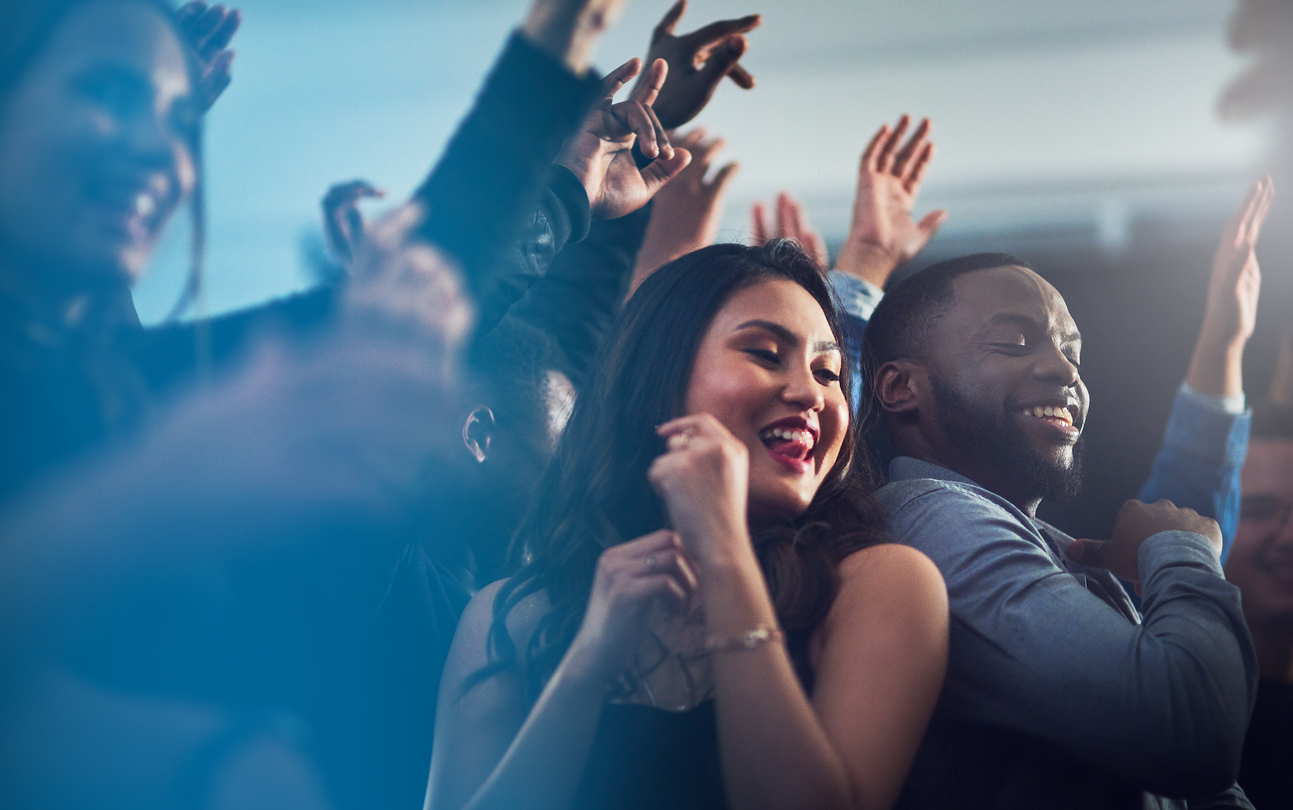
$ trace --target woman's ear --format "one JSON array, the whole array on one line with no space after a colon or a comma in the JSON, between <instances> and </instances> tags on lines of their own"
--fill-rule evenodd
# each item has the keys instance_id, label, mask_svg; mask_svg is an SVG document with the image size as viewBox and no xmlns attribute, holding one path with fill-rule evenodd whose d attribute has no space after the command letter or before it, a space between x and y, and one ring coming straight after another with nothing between
<instances>
[{"instance_id":1,"label":"woman's ear","mask_svg":"<svg viewBox=\"0 0 1293 810\"><path fill-rule=\"evenodd\" d=\"M495 425L495 418L490 408L484 405L479 405L468 414L462 429L462 437L467 450L477 462L483 463L487 460L491 440Z\"/></svg>"},{"instance_id":2,"label":"woman's ear","mask_svg":"<svg viewBox=\"0 0 1293 810\"><path fill-rule=\"evenodd\" d=\"M878 402L885 412L897 414L911 413L917 410L924 381L923 370L909 360L893 360L883 364L876 372L873 379Z\"/></svg>"}]
</instances>

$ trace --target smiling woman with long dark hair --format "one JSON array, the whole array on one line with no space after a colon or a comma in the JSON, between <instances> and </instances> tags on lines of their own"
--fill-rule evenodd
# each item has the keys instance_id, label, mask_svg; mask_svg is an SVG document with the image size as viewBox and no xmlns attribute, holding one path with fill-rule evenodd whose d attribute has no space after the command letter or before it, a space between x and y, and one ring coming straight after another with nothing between
<instances>
[{"instance_id":1,"label":"smiling woman with long dark hair","mask_svg":"<svg viewBox=\"0 0 1293 810\"><path fill-rule=\"evenodd\" d=\"M494 807L884 807L895 800L938 693L946 657L946 596L938 573L924 556L884 542L880 518L856 458L836 309L819 269L790 241L756 248L725 244L697 251L658 270L636 291L606 343L592 388L580 401L519 537L524 559L516 576L481 591L463 616L443 680L428 804L431 810Z\"/></svg>"}]
</instances>

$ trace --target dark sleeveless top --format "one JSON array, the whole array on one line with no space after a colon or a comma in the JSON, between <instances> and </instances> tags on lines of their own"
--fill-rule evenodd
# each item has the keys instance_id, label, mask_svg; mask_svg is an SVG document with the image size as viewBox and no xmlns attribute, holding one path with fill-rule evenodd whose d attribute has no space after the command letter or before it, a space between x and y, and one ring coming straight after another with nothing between
<instances>
[{"instance_id":1,"label":"dark sleeveless top","mask_svg":"<svg viewBox=\"0 0 1293 810\"><path fill-rule=\"evenodd\" d=\"M727 806L720 765L715 714L713 700L708 700L686 712L672 712L641 705L608 703L603 708L587 765L579 786L573 807L578 810L725 810Z\"/></svg>"}]
</instances>

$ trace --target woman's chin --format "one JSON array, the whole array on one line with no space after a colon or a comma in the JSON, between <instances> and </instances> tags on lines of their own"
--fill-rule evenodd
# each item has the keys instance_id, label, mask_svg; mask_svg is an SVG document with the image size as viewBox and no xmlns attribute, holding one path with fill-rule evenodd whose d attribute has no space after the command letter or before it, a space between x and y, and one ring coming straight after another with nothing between
<instances>
[{"instance_id":1,"label":"woman's chin","mask_svg":"<svg viewBox=\"0 0 1293 810\"><path fill-rule=\"evenodd\" d=\"M805 513L812 500L811 496L806 497L797 487L788 486L779 482L779 486L752 486L749 496L749 519L752 526L781 523L794 520Z\"/></svg>"}]
</instances>

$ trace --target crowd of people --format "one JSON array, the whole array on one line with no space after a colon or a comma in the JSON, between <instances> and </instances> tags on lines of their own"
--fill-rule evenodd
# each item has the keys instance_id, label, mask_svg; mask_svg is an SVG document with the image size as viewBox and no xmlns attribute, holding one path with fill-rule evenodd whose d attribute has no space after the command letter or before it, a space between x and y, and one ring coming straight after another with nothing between
<instances>
[{"instance_id":1,"label":"crowd of people","mask_svg":"<svg viewBox=\"0 0 1293 810\"><path fill-rule=\"evenodd\" d=\"M382 193L366 181L341 182L324 196L324 228L340 277L303 294L215 318L140 326L130 295L170 218L186 205L195 219L191 274L177 316L201 294L203 218L202 119L228 85L240 12L198 0L11 0L0 35L0 794L6 808L769 808L1234 808L1293 807L1293 342L1267 399L1248 407L1241 368L1262 285L1255 249L1275 191L1269 175L1255 181L1219 238L1201 327L1149 478L1104 540L1076 539L1036 517L1039 504L1078 489L1089 395L1081 374L1082 336L1060 293L1021 257L989 252L942 261L893 283L949 216L913 213L935 151L928 119L881 125L862 152L848 236L834 258L791 195L751 211L753 244L715 244L733 164L717 166L723 139L688 125L725 84L755 87L741 63L757 14L680 31L687 0L675 2L649 37L646 55L598 76L591 57L627 0L537 0L503 48L467 115L413 197L369 222L358 205Z\"/></svg>"}]
</instances>

